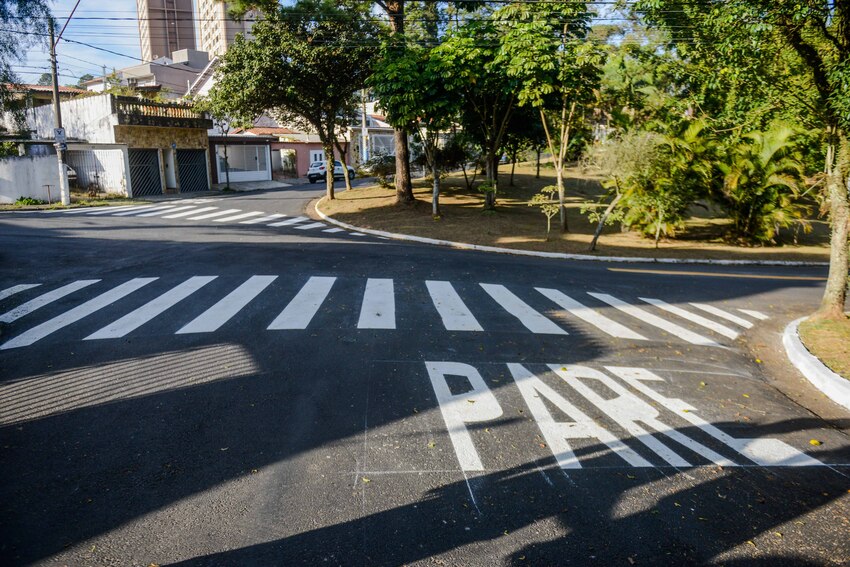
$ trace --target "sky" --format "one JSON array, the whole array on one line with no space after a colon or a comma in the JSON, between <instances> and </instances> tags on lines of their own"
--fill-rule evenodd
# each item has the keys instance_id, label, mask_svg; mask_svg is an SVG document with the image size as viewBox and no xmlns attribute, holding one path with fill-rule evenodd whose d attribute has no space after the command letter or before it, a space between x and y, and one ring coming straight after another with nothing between
<instances>
[{"instance_id":1,"label":"sky","mask_svg":"<svg viewBox=\"0 0 850 567\"><path fill-rule=\"evenodd\" d=\"M57 55L60 84L75 84L80 76L86 74L101 76L103 64L107 67L107 72L140 63L140 50L136 6L136 0L82 0L62 37L113 51L123 55L117 55L82 45L61 41L57 47ZM27 52L27 60L14 67L24 82L36 82L41 74L49 71L49 57L47 45L31 47ZM61 29L77 0L52 0L52 10ZM114 20L94 19L90 18L118 18Z\"/></svg>"}]
</instances>

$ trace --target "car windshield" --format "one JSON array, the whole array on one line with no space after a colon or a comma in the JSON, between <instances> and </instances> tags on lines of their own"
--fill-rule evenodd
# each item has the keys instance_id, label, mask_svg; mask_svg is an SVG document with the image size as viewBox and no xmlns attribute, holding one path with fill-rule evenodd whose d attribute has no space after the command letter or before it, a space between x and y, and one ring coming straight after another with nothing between
<instances>
[{"instance_id":1,"label":"car windshield","mask_svg":"<svg viewBox=\"0 0 850 567\"><path fill-rule=\"evenodd\" d=\"M340 161L335 161L335 166L337 166L341 167L341 165L342 165Z\"/></svg>"}]
</instances>

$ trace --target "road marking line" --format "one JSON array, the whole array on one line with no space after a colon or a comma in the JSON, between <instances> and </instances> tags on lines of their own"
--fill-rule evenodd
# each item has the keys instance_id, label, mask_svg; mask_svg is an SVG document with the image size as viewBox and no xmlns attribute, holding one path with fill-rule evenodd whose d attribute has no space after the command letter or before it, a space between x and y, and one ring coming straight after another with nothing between
<instances>
[{"instance_id":1,"label":"road marking line","mask_svg":"<svg viewBox=\"0 0 850 567\"><path fill-rule=\"evenodd\" d=\"M308 217L299 216L279 222L270 224L267 226L273 227L286 226L299 223L310 219L306 218Z\"/></svg>"},{"instance_id":2,"label":"road marking line","mask_svg":"<svg viewBox=\"0 0 850 567\"><path fill-rule=\"evenodd\" d=\"M156 216L172 212L173 212L178 208L174 205L167 205L169 206L164 206L136 216L139 217L149 217Z\"/></svg>"},{"instance_id":3,"label":"road marking line","mask_svg":"<svg viewBox=\"0 0 850 567\"><path fill-rule=\"evenodd\" d=\"M827 277L805 276L777 276L771 275L749 274L718 273L710 272L686 271L664 270L632 269L622 268L607 268L609 271L629 273L636 273L658 275L691 276L698 276L728 278L753 279L799 280L802 281L826 281Z\"/></svg>"},{"instance_id":4,"label":"road marking line","mask_svg":"<svg viewBox=\"0 0 850 567\"><path fill-rule=\"evenodd\" d=\"M752 323L742 318L711 305L700 303L692 303L689 304L706 312L707 312L727 320L748 329L753 327Z\"/></svg>"},{"instance_id":5,"label":"road marking line","mask_svg":"<svg viewBox=\"0 0 850 567\"><path fill-rule=\"evenodd\" d=\"M115 302L159 278L153 277L151 278L136 278L122 284L58 316L35 327L0 346L0 350L28 346L49 335Z\"/></svg>"},{"instance_id":6,"label":"road marking line","mask_svg":"<svg viewBox=\"0 0 850 567\"><path fill-rule=\"evenodd\" d=\"M326 227L327 225L321 222L313 222L315 223L304 224L293 227L298 230L310 230L316 228L322 227Z\"/></svg>"},{"instance_id":7,"label":"road marking line","mask_svg":"<svg viewBox=\"0 0 850 567\"><path fill-rule=\"evenodd\" d=\"M93 211L90 210L87 214L90 215L103 215L112 213L118 211L124 211L135 208L141 205L137 204L132 205L128 205L116 207L102 207Z\"/></svg>"},{"instance_id":8,"label":"road marking line","mask_svg":"<svg viewBox=\"0 0 850 567\"><path fill-rule=\"evenodd\" d=\"M487 284L481 283L480 285L488 295L492 297L502 308L515 317L530 331L537 334L545 334L565 335L569 334L550 320L532 308L511 292L505 286L494 284Z\"/></svg>"},{"instance_id":9,"label":"road marking line","mask_svg":"<svg viewBox=\"0 0 850 567\"><path fill-rule=\"evenodd\" d=\"M0 322L10 323L36 310L62 298L76 291L84 288L100 281L98 278L93 280L82 280L76 281L51 291L35 298L7 312L0 316Z\"/></svg>"},{"instance_id":10,"label":"road marking line","mask_svg":"<svg viewBox=\"0 0 850 567\"><path fill-rule=\"evenodd\" d=\"M666 331L672 335L693 344L708 346L721 346L716 342L673 323L667 321L638 307L629 304L607 294L588 292L589 295L606 303L617 309L651 325Z\"/></svg>"},{"instance_id":11,"label":"road marking line","mask_svg":"<svg viewBox=\"0 0 850 567\"><path fill-rule=\"evenodd\" d=\"M189 209L193 209L197 208L193 205L175 207L168 210L159 211L146 213L147 214L137 215L140 217L154 216L175 213L178 211L181 211ZM186 214L192 214L196 211L190 211ZM172 217L162 217L165 218L174 218Z\"/></svg>"},{"instance_id":12,"label":"road marking line","mask_svg":"<svg viewBox=\"0 0 850 567\"><path fill-rule=\"evenodd\" d=\"M336 279L335 277L320 277L314 276L309 279L287 306L269 326L268 330L287 329L305 329L309 324L326 298Z\"/></svg>"},{"instance_id":13,"label":"road marking line","mask_svg":"<svg viewBox=\"0 0 850 567\"><path fill-rule=\"evenodd\" d=\"M361 233L357 232L353 232L349 235L361 237L367 236L368 235Z\"/></svg>"},{"instance_id":14,"label":"road marking line","mask_svg":"<svg viewBox=\"0 0 850 567\"><path fill-rule=\"evenodd\" d=\"M619 338L638 340L648 340L647 338L635 332L623 325L611 319L584 305L572 298L555 289L539 288L534 288L539 292L552 301L557 304L570 313L610 335Z\"/></svg>"},{"instance_id":15,"label":"road marking line","mask_svg":"<svg viewBox=\"0 0 850 567\"><path fill-rule=\"evenodd\" d=\"M215 222L228 222L261 215L266 214L263 212L249 212L247 213L243 213L236 215L223 218L218 218L213 221Z\"/></svg>"},{"instance_id":16,"label":"road marking line","mask_svg":"<svg viewBox=\"0 0 850 567\"><path fill-rule=\"evenodd\" d=\"M396 329L394 286L392 279L377 279L369 278L367 281L357 327L361 329Z\"/></svg>"},{"instance_id":17,"label":"road marking line","mask_svg":"<svg viewBox=\"0 0 850 567\"><path fill-rule=\"evenodd\" d=\"M113 210L119 209L124 207L119 207L115 209L106 205L101 207L82 207L66 209L56 209L48 212L56 213L71 214L75 214L91 212L93 210L102 209L104 208L109 209L109 213Z\"/></svg>"},{"instance_id":18,"label":"road marking line","mask_svg":"<svg viewBox=\"0 0 850 567\"><path fill-rule=\"evenodd\" d=\"M483 331L483 327L478 322L458 294L450 282L446 281L426 281L425 283L433 303L439 314L447 331Z\"/></svg>"},{"instance_id":19,"label":"road marking line","mask_svg":"<svg viewBox=\"0 0 850 567\"><path fill-rule=\"evenodd\" d=\"M157 205L144 205L142 206L134 207L133 209L126 211L114 213L110 216L127 216L135 214L143 211L148 210L154 209Z\"/></svg>"},{"instance_id":20,"label":"road marking line","mask_svg":"<svg viewBox=\"0 0 850 567\"><path fill-rule=\"evenodd\" d=\"M240 212L242 211L239 209L227 209L229 210L220 211L206 214L194 217L190 217L186 220L202 220Z\"/></svg>"},{"instance_id":21,"label":"road marking line","mask_svg":"<svg viewBox=\"0 0 850 567\"><path fill-rule=\"evenodd\" d=\"M760 320L765 320L769 319L769 316L761 312L754 310L738 308L737 310L740 312Z\"/></svg>"},{"instance_id":22,"label":"road marking line","mask_svg":"<svg viewBox=\"0 0 850 567\"><path fill-rule=\"evenodd\" d=\"M234 316L274 281L279 276L262 276L254 275L214 305L176 332L176 334L201 333L216 331Z\"/></svg>"},{"instance_id":23,"label":"road marking line","mask_svg":"<svg viewBox=\"0 0 850 567\"><path fill-rule=\"evenodd\" d=\"M267 216L256 219L245 220L240 222L240 224L255 224L266 223L277 219L286 217L288 215L282 214L272 214Z\"/></svg>"},{"instance_id":24,"label":"road marking line","mask_svg":"<svg viewBox=\"0 0 850 567\"><path fill-rule=\"evenodd\" d=\"M322 232L327 233L335 233L342 232L345 230L344 229L337 227L333 227L335 228L331 228L323 230Z\"/></svg>"},{"instance_id":25,"label":"road marking line","mask_svg":"<svg viewBox=\"0 0 850 567\"><path fill-rule=\"evenodd\" d=\"M569 443L568 439L596 439L600 441L629 464L634 467L652 467L653 465L632 449L620 439L574 405L522 365L515 363L509 363L508 368L518 388L559 466L563 469L578 469L583 468ZM572 421L556 422L545 402L544 398L552 405L568 416Z\"/></svg>"},{"instance_id":26,"label":"road marking line","mask_svg":"<svg viewBox=\"0 0 850 567\"><path fill-rule=\"evenodd\" d=\"M85 338L84 340L119 338L124 336L146 323L213 280L218 276L194 276L110 324Z\"/></svg>"},{"instance_id":27,"label":"road marking line","mask_svg":"<svg viewBox=\"0 0 850 567\"><path fill-rule=\"evenodd\" d=\"M726 326L693 313L679 307L667 303L659 299L639 297L639 299L663 310L696 323L728 338L733 339L737 338L738 334L736 331Z\"/></svg>"},{"instance_id":28,"label":"road marking line","mask_svg":"<svg viewBox=\"0 0 850 567\"><path fill-rule=\"evenodd\" d=\"M187 210L187 211L175 214L170 214L162 217L166 219L170 219L186 217L191 215L208 211L216 210L218 208L213 206L203 207L202 208L192 207L193 210Z\"/></svg>"},{"instance_id":29,"label":"road marking line","mask_svg":"<svg viewBox=\"0 0 850 567\"><path fill-rule=\"evenodd\" d=\"M0 291L0 300L3 300L11 296L20 292L40 286L41 284L19 284L11 287Z\"/></svg>"}]
</instances>

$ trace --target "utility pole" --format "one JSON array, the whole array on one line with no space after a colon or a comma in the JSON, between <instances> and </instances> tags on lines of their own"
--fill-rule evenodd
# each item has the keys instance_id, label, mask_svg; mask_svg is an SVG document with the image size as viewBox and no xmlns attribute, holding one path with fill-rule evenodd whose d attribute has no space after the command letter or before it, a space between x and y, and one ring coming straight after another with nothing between
<instances>
[{"instance_id":1,"label":"utility pole","mask_svg":"<svg viewBox=\"0 0 850 567\"><path fill-rule=\"evenodd\" d=\"M369 159L368 140L367 120L366 111L366 100L367 92L365 88L361 92L362 107L361 122L361 164L365 163Z\"/></svg>"},{"instance_id":2,"label":"utility pole","mask_svg":"<svg viewBox=\"0 0 850 567\"><path fill-rule=\"evenodd\" d=\"M61 202L64 207L70 205L70 197L67 172L64 162L63 156L66 146L64 138L64 130L62 126L62 121L59 94L56 51L56 41L54 37L54 20L50 16L49 23L50 47L50 55L52 79L53 100L55 124L54 136L58 162L59 184Z\"/></svg>"}]
</instances>

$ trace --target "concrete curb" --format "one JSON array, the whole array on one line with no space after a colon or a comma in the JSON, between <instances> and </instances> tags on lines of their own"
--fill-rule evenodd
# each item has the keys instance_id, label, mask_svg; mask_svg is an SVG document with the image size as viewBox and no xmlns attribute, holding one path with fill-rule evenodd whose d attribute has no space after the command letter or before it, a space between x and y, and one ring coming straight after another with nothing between
<instances>
[{"instance_id":1,"label":"concrete curb","mask_svg":"<svg viewBox=\"0 0 850 567\"><path fill-rule=\"evenodd\" d=\"M348 230L395 240L409 241L464 250L473 250L532 257L570 260L604 262L676 264L688 264L754 266L828 266L829 262L821 262L753 260L694 259L599 256L576 254L531 251L462 243L370 229L355 226L335 219L327 215L320 210L319 206L327 197L323 197L315 202L315 211L322 220Z\"/></svg>"},{"instance_id":2,"label":"concrete curb","mask_svg":"<svg viewBox=\"0 0 850 567\"><path fill-rule=\"evenodd\" d=\"M836 403L850 410L850 382L832 371L806 349L799 337L798 325L807 318L800 318L788 324L784 331L782 341L789 359L794 365L812 384Z\"/></svg>"}]
</instances>

